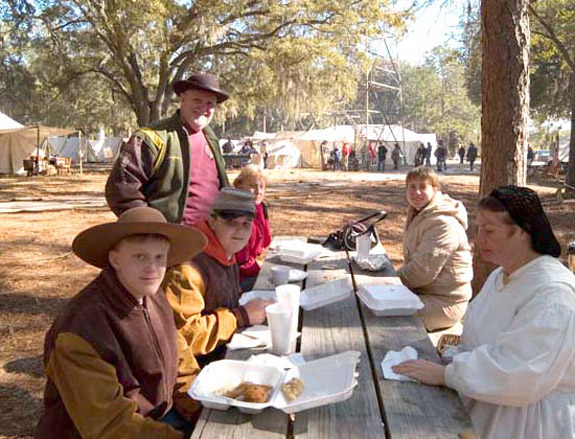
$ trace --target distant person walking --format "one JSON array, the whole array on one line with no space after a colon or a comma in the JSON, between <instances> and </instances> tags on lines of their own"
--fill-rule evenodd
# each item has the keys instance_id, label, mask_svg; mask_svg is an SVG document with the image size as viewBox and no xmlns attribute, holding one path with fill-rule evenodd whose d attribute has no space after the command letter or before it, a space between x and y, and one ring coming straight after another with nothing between
<instances>
[{"instance_id":1,"label":"distant person walking","mask_svg":"<svg viewBox=\"0 0 575 439\"><path fill-rule=\"evenodd\" d=\"M391 156L394 166L394 170L398 170L399 168L399 164L401 156L401 150L398 143L394 143L394 148L391 154Z\"/></svg>"},{"instance_id":2,"label":"distant person walking","mask_svg":"<svg viewBox=\"0 0 575 439\"><path fill-rule=\"evenodd\" d=\"M320 146L320 150L322 158L322 169L326 171L329 167L330 151L329 152L328 142L324 140L324 141L321 142Z\"/></svg>"},{"instance_id":3,"label":"distant person walking","mask_svg":"<svg viewBox=\"0 0 575 439\"><path fill-rule=\"evenodd\" d=\"M351 151L351 147L348 143L344 143L342 149L342 169L348 171L349 169L349 156Z\"/></svg>"},{"instance_id":4,"label":"distant person walking","mask_svg":"<svg viewBox=\"0 0 575 439\"><path fill-rule=\"evenodd\" d=\"M435 151L435 156L437 160L437 171L441 172L446 170L446 166L447 150L443 145L443 141L439 139L437 148Z\"/></svg>"},{"instance_id":5,"label":"distant person walking","mask_svg":"<svg viewBox=\"0 0 575 439\"><path fill-rule=\"evenodd\" d=\"M336 144L333 149L332 153L333 157L333 170L335 171L339 171L340 169L341 156L341 152L337 146Z\"/></svg>"},{"instance_id":6,"label":"distant person walking","mask_svg":"<svg viewBox=\"0 0 575 439\"><path fill-rule=\"evenodd\" d=\"M432 146L430 142L427 143L427 147L425 150L425 166L431 167Z\"/></svg>"},{"instance_id":7,"label":"distant person walking","mask_svg":"<svg viewBox=\"0 0 575 439\"><path fill-rule=\"evenodd\" d=\"M421 143L416 152L414 161L414 165L415 167L422 166L424 162L426 155L426 149L423 143Z\"/></svg>"},{"instance_id":8,"label":"distant person walking","mask_svg":"<svg viewBox=\"0 0 575 439\"><path fill-rule=\"evenodd\" d=\"M531 146L528 147L527 158L527 164L529 168L532 164L533 163L535 154L534 151Z\"/></svg>"},{"instance_id":9,"label":"distant person walking","mask_svg":"<svg viewBox=\"0 0 575 439\"><path fill-rule=\"evenodd\" d=\"M388 151L387 147L382 143L381 142L378 146L377 150L378 160L378 172L385 172L385 164L386 158Z\"/></svg>"},{"instance_id":10,"label":"distant person walking","mask_svg":"<svg viewBox=\"0 0 575 439\"><path fill-rule=\"evenodd\" d=\"M467 160L469 163L470 167L470 171L473 171L474 163L476 159L478 154L478 150L476 146L471 142L470 143L467 152Z\"/></svg>"},{"instance_id":11,"label":"distant person walking","mask_svg":"<svg viewBox=\"0 0 575 439\"><path fill-rule=\"evenodd\" d=\"M462 145L461 145L458 150L458 154L460 159L460 164L464 164L465 154L466 154L465 147Z\"/></svg>"}]
</instances>

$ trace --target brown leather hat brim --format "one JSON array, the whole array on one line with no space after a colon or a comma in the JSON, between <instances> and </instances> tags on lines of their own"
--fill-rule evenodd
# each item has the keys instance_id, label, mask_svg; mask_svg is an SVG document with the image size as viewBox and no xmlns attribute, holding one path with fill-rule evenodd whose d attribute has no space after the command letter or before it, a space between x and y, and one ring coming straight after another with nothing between
<instances>
[{"instance_id":1,"label":"brown leather hat brim","mask_svg":"<svg viewBox=\"0 0 575 439\"><path fill-rule=\"evenodd\" d=\"M95 226L82 232L74 239L72 246L74 253L84 261L96 267L103 268L108 264L108 252L121 240L129 236L144 234L158 234L166 237L170 242L170 248L168 256L168 266L176 265L191 259L204 250L207 240L203 233L196 229L178 224L152 222L128 223L115 222Z\"/></svg>"},{"instance_id":2,"label":"brown leather hat brim","mask_svg":"<svg viewBox=\"0 0 575 439\"><path fill-rule=\"evenodd\" d=\"M223 90L208 86L190 82L186 80L181 80L174 83L173 88L174 91L178 96L182 93L190 89L193 89L207 91L215 94L216 96L217 103L223 103L229 98L229 94Z\"/></svg>"}]
</instances>

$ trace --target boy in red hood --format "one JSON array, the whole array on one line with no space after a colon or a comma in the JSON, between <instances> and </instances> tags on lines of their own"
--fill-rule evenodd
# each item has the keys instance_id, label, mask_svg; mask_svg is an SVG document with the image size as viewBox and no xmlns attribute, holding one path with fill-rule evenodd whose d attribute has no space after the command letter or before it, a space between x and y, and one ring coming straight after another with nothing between
<instances>
[{"instance_id":1,"label":"boy in red hood","mask_svg":"<svg viewBox=\"0 0 575 439\"><path fill-rule=\"evenodd\" d=\"M246 191L227 187L222 189L213 204L210 218L196 226L208 239L208 244L204 251L190 261L174 267L167 273L164 284L168 300L174 312L180 348L190 350L196 357L201 367L211 362L225 357L227 343L237 329L256 324L261 324L265 319L265 308L271 302L262 300L254 300L243 306L239 306L238 300L241 295L238 266L234 255L246 245L250 237L255 210L254 196Z\"/></svg>"}]
</instances>

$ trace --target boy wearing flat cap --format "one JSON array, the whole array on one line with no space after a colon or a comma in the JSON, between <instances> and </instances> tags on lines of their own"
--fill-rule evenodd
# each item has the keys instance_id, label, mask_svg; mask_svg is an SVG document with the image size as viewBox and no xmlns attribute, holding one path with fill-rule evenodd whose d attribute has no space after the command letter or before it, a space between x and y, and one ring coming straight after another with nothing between
<instances>
[{"instance_id":1,"label":"boy wearing flat cap","mask_svg":"<svg viewBox=\"0 0 575 439\"><path fill-rule=\"evenodd\" d=\"M239 306L238 301L241 292L239 278L239 270L234 255L246 245L251 234L252 221L255 214L254 196L249 192L233 188L223 188L213 204L210 218L196 226L208 238L208 244L204 251L189 261L172 268L168 271L164 285L168 300L173 309L176 323L179 333L179 344L194 355L201 367L211 362L225 357L227 343L237 329L256 324L261 324L265 319L265 307L271 302L262 300L254 300L243 306Z\"/></svg>"},{"instance_id":2,"label":"boy wearing flat cap","mask_svg":"<svg viewBox=\"0 0 575 439\"><path fill-rule=\"evenodd\" d=\"M102 269L101 273L71 300L46 335L44 357L45 371L48 379L44 395L44 411L37 427L36 439L96 438L103 439L179 439L193 426L172 408L185 390L177 381L178 367L182 375L195 376L199 369L193 357L178 358L177 334L171 309L160 286L167 267L192 258L205 247L206 239L199 231L190 228L168 223L160 212L150 207L137 207L124 212L116 222L95 226L80 233L73 242L74 253L88 263Z\"/></svg>"}]
</instances>

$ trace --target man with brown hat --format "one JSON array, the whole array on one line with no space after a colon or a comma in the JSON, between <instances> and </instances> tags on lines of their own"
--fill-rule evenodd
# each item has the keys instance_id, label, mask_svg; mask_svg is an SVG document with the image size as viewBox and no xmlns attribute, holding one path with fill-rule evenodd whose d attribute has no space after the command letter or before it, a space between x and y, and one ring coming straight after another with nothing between
<instances>
[{"instance_id":1,"label":"man with brown hat","mask_svg":"<svg viewBox=\"0 0 575 439\"><path fill-rule=\"evenodd\" d=\"M102 269L101 273L68 303L47 334L45 342L44 362L47 382L44 394L44 411L37 427L36 439L98 438L179 439L192 428L189 408L193 401L182 393L187 390L177 381L178 369L183 380L197 375L199 368L193 356L178 357L177 334L171 309L161 286L167 267L192 258L206 246L206 238L197 230L168 222L158 210L146 206L130 209L121 214L117 222L98 225L81 232L73 242L74 253L88 263Z\"/></svg>"},{"instance_id":2,"label":"man with brown hat","mask_svg":"<svg viewBox=\"0 0 575 439\"><path fill-rule=\"evenodd\" d=\"M252 221L255 214L254 196L249 192L234 188L223 188L213 204L210 219L198 224L197 228L204 233L208 240L208 244L204 251L189 261L174 267L168 271L164 285L168 300L173 309L176 323L179 333L179 344L196 357L198 362L202 367L212 361L224 358L226 351L226 344L237 329L256 324L261 324L265 319L265 308L271 302L262 300L255 300L239 307L238 300L241 293L238 267L234 255L246 245L251 234Z\"/></svg>"},{"instance_id":3,"label":"man with brown hat","mask_svg":"<svg viewBox=\"0 0 575 439\"><path fill-rule=\"evenodd\" d=\"M221 89L217 78L208 74L193 74L188 79L175 82L172 88L180 100L180 108L172 117L153 123L148 127L140 128L122 148L106 184L106 198L112 211L118 215L129 208L145 205L151 206L161 211L170 223L193 225L208 218L211 205L220 188L229 185L217 138L208 126L214 115L216 105L228 99L228 93Z\"/></svg>"}]
</instances>

